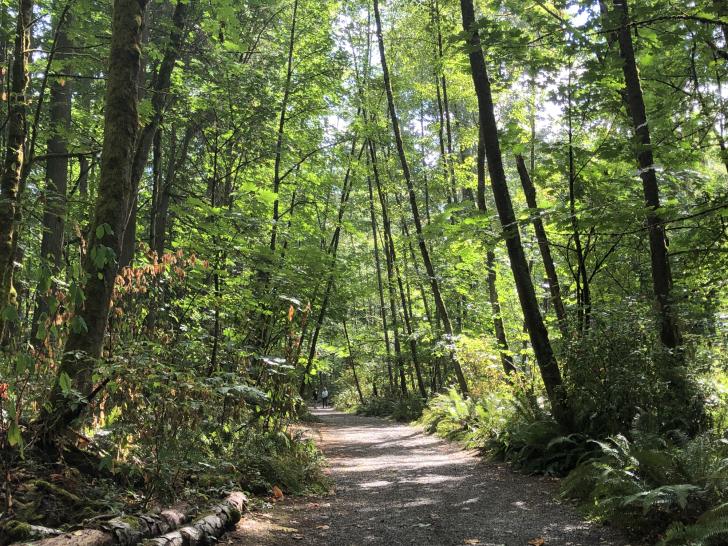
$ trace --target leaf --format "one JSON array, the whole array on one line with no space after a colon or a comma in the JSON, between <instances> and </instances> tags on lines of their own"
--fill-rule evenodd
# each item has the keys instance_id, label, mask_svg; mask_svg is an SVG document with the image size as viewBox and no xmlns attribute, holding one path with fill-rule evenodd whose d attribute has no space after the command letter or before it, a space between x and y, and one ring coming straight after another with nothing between
<instances>
[{"instance_id":1,"label":"leaf","mask_svg":"<svg viewBox=\"0 0 728 546\"><path fill-rule=\"evenodd\" d=\"M11 422L8 431L8 437L7 435L9 446L13 447L20 444L22 440L22 438L19 427L16 422Z\"/></svg>"},{"instance_id":2,"label":"leaf","mask_svg":"<svg viewBox=\"0 0 728 546\"><path fill-rule=\"evenodd\" d=\"M288 313L288 320L290 323L293 319L295 313L295 309L293 305L290 305Z\"/></svg>"},{"instance_id":3,"label":"leaf","mask_svg":"<svg viewBox=\"0 0 728 546\"><path fill-rule=\"evenodd\" d=\"M59 379L59 385L63 393L66 394L71 390L71 380L69 376L66 372L61 372Z\"/></svg>"}]
</instances>

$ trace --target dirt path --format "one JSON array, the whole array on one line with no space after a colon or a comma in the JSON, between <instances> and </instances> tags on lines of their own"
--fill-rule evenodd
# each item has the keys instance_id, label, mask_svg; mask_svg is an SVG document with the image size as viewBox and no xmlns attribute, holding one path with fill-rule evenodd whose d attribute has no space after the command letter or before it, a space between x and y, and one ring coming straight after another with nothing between
<instances>
[{"instance_id":1,"label":"dirt path","mask_svg":"<svg viewBox=\"0 0 728 546\"><path fill-rule=\"evenodd\" d=\"M379 419L353 416L332 410L315 410L322 422L314 428L320 446L328 457L336 494L320 499L286 499L269 512L257 513L245 518L234 532L223 538L221 542L240 546L357 545L459 545L468 544L522 546L533 544L572 546L628 546L613 530L585 523L573 508L555 501L556 485L553 480L516 474L501 465L485 461L447 442L425 434L416 428Z\"/></svg>"}]
</instances>

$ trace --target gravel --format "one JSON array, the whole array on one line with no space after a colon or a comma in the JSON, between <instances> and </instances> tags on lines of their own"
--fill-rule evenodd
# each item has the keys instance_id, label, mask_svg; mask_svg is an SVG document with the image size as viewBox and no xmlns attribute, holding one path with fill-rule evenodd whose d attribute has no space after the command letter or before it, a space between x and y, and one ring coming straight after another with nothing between
<instances>
[{"instance_id":1,"label":"gravel","mask_svg":"<svg viewBox=\"0 0 728 546\"><path fill-rule=\"evenodd\" d=\"M418 428L381 419L353 416L329 409L314 411L322 422L313 427L312 433L327 457L335 489L329 496L317 498L287 498L276 503L271 510L251 514L240 522L235 530L219 542L244 546L353 545L460 545L467 544L519 546L537 545L584 546L628 546L628 542L614 530L584 521L572 505L557 501L557 481L550 478L527 476L512 472L507 466L487 461L453 444L424 433Z\"/></svg>"}]
</instances>

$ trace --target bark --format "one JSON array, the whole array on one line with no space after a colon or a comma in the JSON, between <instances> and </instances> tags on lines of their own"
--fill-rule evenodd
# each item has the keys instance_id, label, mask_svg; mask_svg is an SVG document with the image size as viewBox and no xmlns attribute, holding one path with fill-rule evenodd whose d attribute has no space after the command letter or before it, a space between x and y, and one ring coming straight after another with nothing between
<instances>
[{"instance_id":1,"label":"bark","mask_svg":"<svg viewBox=\"0 0 728 546\"><path fill-rule=\"evenodd\" d=\"M497 283L496 260L494 251L489 249L486 254L487 280L488 291L495 336L499 349L499 355L504 371L509 374L516 370L513 358L503 322L499 295L497 289ZM485 194L486 166L485 148L482 131L480 131L477 149L477 179L476 206L481 214L487 214L487 210Z\"/></svg>"},{"instance_id":2,"label":"bark","mask_svg":"<svg viewBox=\"0 0 728 546\"><path fill-rule=\"evenodd\" d=\"M517 168L528 206L531 210L531 217L545 271L548 279L552 305L555 311L562 336L568 339L568 326L566 313L562 298L560 285L547 234L538 207L536 197L536 190L526 166L523 156L519 154L516 158Z\"/></svg>"},{"instance_id":3,"label":"bark","mask_svg":"<svg viewBox=\"0 0 728 546\"><path fill-rule=\"evenodd\" d=\"M189 525L177 530L142 543L149 546L192 546L214 544L227 531L233 528L241 518L242 514L247 509L248 499L242 492L236 492L231 494L221 503L208 510L208 514L199 518Z\"/></svg>"},{"instance_id":4,"label":"bark","mask_svg":"<svg viewBox=\"0 0 728 546\"><path fill-rule=\"evenodd\" d=\"M71 107L72 88L70 79L54 78L50 84L49 122L51 129L51 136L47 142L46 183L41 245L41 257L46 261L50 275L57 275L63 265L63 249L65 234L65 220L67 208L67 200L69 165L67 134L71 127ZM68 19L56 21L55 59L61 62L72 55L72 46L67 31ZM48 310L47 294L39 293L31 330L31 342L35 344L39 322Z\"/></svg>"},{"instance_id":5,"label":"bark","mask_svg":"<svg viewBox=\"0 0 728 546\"><path fill-rule=\"evenodd\" d=\"M277 225L279 217L279 203L278 194L280 190L280 170L287 109L291 90L291 84L293 72L293 57L295 46L296 30L298 6L298 0L294 0L292 17L288 49L286 78L283 91L284 93L281 105L275 151L274 170L273 191L276 196L273 206L273 221L271 231L270 248L271 252L275 251L278 230Z\"/></svg>"},{"instance_id":6,"label":"bark","mask_svg":"<svg viewBox=\"0 0 728 546\"><path fill-rule=\"evenodd\" d=\"M444 118L445 132L447 143L447 155L444 159L449 176L450 183L449 190L452 195L452 199L455 203L457 199L456 179L453 158L453 144L450 109L447 81L442 65L444 58L443 41L440 20L440 12L438 0L434 4L434 15L436 31L438 60L440 64L439 85L437 89L438 106L440 115L440 137L442 140L442 123ZM440 93L440 87L442 90L442 96ZM441 145L441 151L445 147Z\"/></svg>"},{"instance_id":7,"label":"bark","mask_svg":"<svg viewBox=\"0 0 728 546\"><path fill-rule=\"evenodd\" d=\"M634 47L630 30L630 19L627 0L613 0L613 5L619 20L618 39L626 91L626 100L633 127L635 139L635 153L640 172L647 211L646 221L648 229L653 287L657 312L660 322L660 338L663 345L670 350L680 348L682 341L671 299L672 281L664 224L658 212L660 200L649 127L639 73L636 62Z\"/></svg>"},{"instance_id":8,"label":"bark","mask_svg":"<svg viewBox=\"0 0 728 546\"><path fill-rule=\"evenodd\" d=\"M453 330L445 303L442 296L438 279L424 237L417 201L414 184L405 152L398 117L394 103L394 98L383 38L379 0L374 0L374 10L380 57L382 67L385 91L387 96L388 109L400 164L407 187L409 200L417 235L418 243L435 301L449 345L453 347L454 341ZM450 349L450 361L455 372L460 389L464 395L468 393L468 386L454 348Z\"/></svg>"},{"instance_id":9,"label":"bark","mask_svg":"<svg viewBox=\"0 0 728 546\"><path fill-rule=\"evenodd\" d=\"M98 195L88 240L88 252L83 264L85 274L84 301L78 309L68 338L51 399L52 410L43 412L41 419L47 441L55 439L71 421L83 411L85 403L75 403L72 396L67 397L61 387L60 379L66 374L71 379L73 387L85 397L89 396L91 376L97 359L101 355L118 265L127 212L133 197L130 158L132 154L139 122L137 88L136 83L140 66L141 46L141 30L146 0L116 0L113 12L110 57L107 78L104 134Z\"/></svg>"},{"instance_id":10,"label":"bark","mask_svg":"<svg viewBox=\"0 0 728 546\"><path fill-rule=\"evenodd\" d=\"M373 191L371 177L367 177L369 197L370 218L374 247L374 253L380 309L387 359L387 368L390 391L394 390L394 379L392 367L391 350L384 297L383 285L381 267L379 252L378 233L374 205Z\"/></svg>"},{"instance_id":11,"label":"bark","mask_svg":"<svg viewBox=\"0 0 728 546\"><path fill-rule=\"evenodd\" d=\"M549 339L548 332L542 318L521 240L508 188L503 164L490 84L476 24L473 0L461 0L461 5L463 28L467 34L468 52L473 81L478 101L480 127L496 206L504 234L513 274L523 314L531 342L552 409L555 419L563 425L568 426L571 420L567 405L561 374Z\"/></svg>"},{"instance_id":12,"label":"bark","mask_svg":"<svg viewBox=\"0 0 728 546\"><path fill-rule=\"evenodd\" d=\"M299 393L303 398L308 377L315 357L318 338L328 310L328 306L335 281L335 269L343 219L351 191L352 185L352 165L357 142L353 140L350 152L350 161L345 176L338 210L336 227L328 247L327 253L330 257L330 269L323 297L310 343L307 361L299 388ZM357 157L358 160L364 151L364 143Z\"/></svg>"},{"instance_id":13,"label":"bark","mask_svg":"<svg viewBox=\"0 0 728 546\"><path fill-rule=\"evenodd\" d=\"M355 363L350 339L346 323L346 318L344 317L342 321L345 337L347 344L348 356L347 360L348 360L352 371L353 377L359 400L362 405L364 404L364 399L358 376Z\"/></svg>"},{"instance_id":14,"label":"bark","mask_svg":"<svg viewBox=\"0 0 728 546\"><path fill-rule=\"evenodd\" d=\"M376 148L373 141L369 140L369 149L371 158L372 170L382 213L383 237L383 246L385 254L387 269L387 282L390 312L394 341L394 345L396 368L399 375L400 390L405 397L407 393L407 389L398 323L398 316L395 292L394 281L395 274L393 257L391 252L389 243L391 231L391 223L389 217L386 199L382 186L379 174L378 163Z\"/></svg>"},{"instance_id":15,"label":"bark","mask_svg":"<svg viewBox=\"0 0 728 546\"><path fill-rule=\"evenodd\" d=\"M103 524L101 529L84 529L33 542L33 546L75 546L79 545L92 546L120 545L129 546L141 543L144 539L156 536L177 528L188 520L187 515L178 509L167 509L157 513L153 513L137 516L117 517Z\"/></svg>"},{"instance_id":16,"label":"bark","mask_svg":"<svg viewBox=\"0 0 728 546\"><path fill-rule=\"evenodd\" d=\"M54 78L50 84L49 121L52 135L47 144L46 178L45 207L43 222L43 233L41 245L41 255L48 260L54 273L61 269L63 258L62 253L64 238L64 231L69 164L67 135L71 125L71 104L72 88L70 79ZM60 63L71 56L72 46L67 31L68 22L58 21L61 27L58 31L55 47L55 59Z\"/></svg>"},{"instance_id":17,"label":"bark","mask_svg":"<svg viewBox=\"0 0 728 546\"><path fill-rule=\"evenodd\" d=\"M163 59L150 84L152 112L150 121L142 128L133 154L131 179L134 193L133 200L127 214L126 224L123 235L123 245L120 261L120 267L125 267L131 264L135 253L139 185L148 161L149 154L157 132L161 124L163 115L168 105L172 73L184 45L186 21L193 2L188 0L179 0L172 16L172 26Z\"/></svg>"},{"instance_id":18,"label":"bark","mask_svg":"<svg viewBox=\"0 0 728 546\"><path fill-rule=\"evenodd\" d=\"M13 60L10 77L10 90L8 99L7 142L2 173L0 177L0 313L4 313L7 306L17 307L17 296L13 283L17 242L17 228L20 221L21 177L25 167L26 155L28 99L27 95L29 80L28 70L33 4L32 0L20 0L18 6ZM6 323L5 319L0 319L0 339L5 337Z\"/></svg>"},{"instance_id":19,"label":"bark","mask_svg":"<svg viewBox=\"0 0 728 546\"><path fill-rule=\"evenodd\" d=\"M159 189L153 211L154 215L150 223L153 229L152 237L150 241L150 246L157 254L157 256L162 256L166 247L167 231L169 216L169 209L172 190L177 179L179 173L187 159L189 146L196 133L197 129L193 123L186 128L179 155L175 154L171 155L168 159L167 168L163 183Z\"/></svg>"},{"instance_id":20,"label":"bark","mask_svg":"<svg viewBox=\"0 0 728 546\"><path fill-rule=\"evenodd\" d=\"M420 394L423 399L427 399L427 393L417 352L417 343L414 330L411 309L411 300L406 294L403 284L402 277L391 231L388 236L391 257L400 296L400 301L403 314L404 324L407 335L410 348L412 362L415 369L417 384Z\"/></svg>"},{"instance_id":21,"label":"bark","mask_svg":"<svg viewBox=\"0 0 728 546\"><path fill-rule=\"evenodd\" d=\"M568 164L569 202L570 218L577 261L576 285L577 289L578 315L578 331L582 333L589 329L591 313L591 303L590 280L587 270L586 261L586 253L582 244L578 218L576 212L576 175L574 155L573 140L572 95L572 71L570 66L569 72L567 113L568 117Z\"/></svg>"}]
</instances>

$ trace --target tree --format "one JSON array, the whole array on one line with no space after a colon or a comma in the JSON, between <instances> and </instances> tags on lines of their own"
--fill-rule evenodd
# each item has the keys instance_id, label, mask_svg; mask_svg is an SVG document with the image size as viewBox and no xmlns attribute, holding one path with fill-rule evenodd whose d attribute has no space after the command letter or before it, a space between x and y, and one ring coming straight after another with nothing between
<instances>
[{"instance_id":1,"label":"tree","mask_svg":"<svg viewBox=\"0 0 728 546\"><path fill-rule=\"evenodd\" d=\"M414 185L404 147L397 114L386 56L382 30L381 17L378 0L373 2L379 50L389 114L400 164L407 187L410 205L421 255L429 280L434 299L449 343L452 343L454 334L448 311L442 296L438 279L436 275L427 245L424 238ZM450 352L450 360L456 376L460 390L464 393L468 392L467 382L457 358L456 352L453 348Z\"/></svg>"},{"instance_id":2,"label":"tree","mask_svg":"<svg viewBox=\"0 0 728 546\"><path fill-rule=\"evenodd\" d=\"M627 0L613 0L613 4L618 21L618 40L626 93L625 97L632 123L635 139L635 154L639 169L647 211L646 217L650 248L652 279L658 316L660 321L660 339L667 349L677 349L681 343L681 337L676 319L671 296L672 280L664 225L659 213L660 199L649 126L631 32L631 25Z\"/></svg>"},{"instance_id":3,"label":"tree","mask_svg":"<svg viewBox=\"0 0 728 546\"><path fill-rule=\"evenodd\" d=\"M5 337L8 320L14 314L17 303L13 279L18 235L17 230L22 214L20 204L22 193L21 177L25 167L25 150L27 135L27 114L28 100L27 93L29 81L28 66L33 8L33 2L29 0L20 0L18 6L15 41L10 80L10 91L8 97L7 142L2 172L0 178L0 308L2 314L0 318L0 339Z\"/></svg>"},{"instance_id":4,"label":"tree","mask_svg":"<svg viewBox=\"0 0 728 546\"><path fill-rule=\"evenodd\" d=\"M64 355L59 367L51 401L53 407L41 418L47 441L51 441L62 433L64 429L84 408L90 399L92 375L96 360L101 356L114 286L118 269L127 212L134 195L130 160L138 131L139 117L136 81L140 67L142 23L147 0L116 0L112 17L112 34L105 102L104 135L98 196L89 234L88 251L84 261L85 281L82 300L77 308L72 330L67 338ZM74 390L81 394L81 401L75 401L67 387L69 379Z\"/></svg>"},{"instance_id":5,"label":"tree","mask_svg":"<svg viewBox=\"0 0 728 546\"><path fill-rule=\"evenodd\" d=\"M461 7L463 27L467 35L468 52L472 77L478 101L479 119L492 187L496 205L505 238L513 274L524 318L531 342L552 407L554 416L561 425L568 425L571 419L568 408L560 371L538 305L528 265L521 242L520 235L509 193L503 165L491 91L479 34L476 25L474 8L472 0L461 0Z\"/></svg>"}]
</instances>

